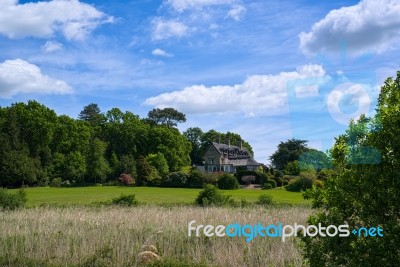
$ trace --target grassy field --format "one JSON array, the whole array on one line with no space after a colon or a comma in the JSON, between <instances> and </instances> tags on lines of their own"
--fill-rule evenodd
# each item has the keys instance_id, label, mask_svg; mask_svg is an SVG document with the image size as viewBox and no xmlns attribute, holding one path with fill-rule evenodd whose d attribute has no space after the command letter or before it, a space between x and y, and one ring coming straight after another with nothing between
<instances>
[{"instance_id":1,"label":"grassy field","mask_svg":"<svg viewBox=\"0 0 400 267\"><path fill-rule=\"evenodd\" d=\"M265 207L255 206L248 208L205 208L184 206L178 207L163 207L150 205L130 208L116 207L42 207L0 212L0 266L20 267L30 266L53 267L57 266L91 267L116 266L121 267L138 266L139 254L143 250L142 245L152 245L156 247L163 264L157 266L235 266L292 267L305 266L297 244L298 239L290 238L284 243L278 238L258 237L246 244L244 237L188 237L187 226L189 221L196 220L196 224L226 225L231 223L254 224L261 222L265 224L283 222L284 224L305 223L308 215L312 212L310 208L301 206L289 207ZM113 189L115 194L122 192L123 188L75 188L73 189L46 189L35 189L29 190L31 197L33 192L50 193L50 197L57 192L67 192L79 199L86 193L89 201L93 192L108 192ZM135 192L139 190L145 191L151 189L155 192L162 189L148 188L130 188ZM189 190L174 190L178 192L189 192Z\"/></svg>"},{"instance_id":2,"label":"grassy field","mask_svg":"<svg viewBox=\"0 0 400 267\"><path fill-rule=\"evenodd\" d=\"M97 186L99 187L54 188L47 187L31 188L26 189L28 199L27 206L38 206L42 204L60 204L64 205L75 204L86 204L110 200L122 194L136 194L136 199L141 202L158 204L179 203L188 203L193 202L201 189L169 188L142 187ZM249 189L229 190L225 190L224 193L231 196L236 200L244 199L250 202L254 202L261 193L268 193L273 196L273 200L280 203L299 204L308 202L303 199L301 193L297 193L289 192L282 188L267 190L253 190Z\"/></svg>"}]
</instances>

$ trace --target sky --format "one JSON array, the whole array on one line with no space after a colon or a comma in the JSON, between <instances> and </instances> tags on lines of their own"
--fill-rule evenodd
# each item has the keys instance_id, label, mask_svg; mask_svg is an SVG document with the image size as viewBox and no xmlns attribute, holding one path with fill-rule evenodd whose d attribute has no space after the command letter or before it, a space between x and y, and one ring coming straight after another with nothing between
<instances>
[{"instance_id":1,"label":"sky","mask_svg":"<svg viewBox=\"0 0 400 267\"><path fill-rule=\"evenodd\" d=\"M62 114L76 118L85 105L96 102L104 112L114 107L145 117L150 109L172 107L186 114L187 121L178 127L182 132L190 127L200 127L204 132L213 129L222 132L236 132L252 145L257 161L267 163L279 143L291 138L308 139L309 146L325 151L333 146L334 138L346 130L349 120L363 114L373 115L380 87L386 78L395 75L400 68L400 0L326 1L296 0L177 0L149 1L72 0L34 1L0 0L0 107L34 99Z\"/></svg>"}]
</instances>

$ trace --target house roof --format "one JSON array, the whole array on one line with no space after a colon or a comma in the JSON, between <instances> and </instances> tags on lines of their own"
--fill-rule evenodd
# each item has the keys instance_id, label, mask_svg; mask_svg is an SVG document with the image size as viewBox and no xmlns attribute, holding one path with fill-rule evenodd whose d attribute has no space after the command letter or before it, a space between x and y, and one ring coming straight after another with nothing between
<instances>
[{"instance_id":1,"label":"house roof","mask_svg":"<svg viewBox=\"0 0 400 267\"><path fill-rule=\"evenodd\" d=\"M228 160L227 164L231 164L234 166L256 166L260 165L259 163L254 160L252 155L248 150L248 149L243 147L241 148L237 146L224 144L220 143L212 142L212 144L219 153L227 156Z\"/></svg>"},{"instance_id":2,"label":"house roof","mask_svg":"<svg viewBox=\"0 0 400 267\"><path fill-rule=\"evenodd\" d=\"M249 152L246 147L241 148L237 146L224 144L220 143L212 142L212 144L217 150L220 154L222 154L228 152L229 155L229 152L238 152L244 155L252 156L251 155Z\"/></svg>"}]
</instances>

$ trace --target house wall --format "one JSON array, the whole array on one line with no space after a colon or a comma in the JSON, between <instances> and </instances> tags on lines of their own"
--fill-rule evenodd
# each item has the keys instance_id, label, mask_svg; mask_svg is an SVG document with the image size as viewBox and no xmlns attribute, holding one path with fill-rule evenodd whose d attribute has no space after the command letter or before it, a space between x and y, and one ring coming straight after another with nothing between
<instances>
[{"instance_id":1,"label":"house wall","mask_svg":"<svg viewBox=\"0 0 400 267\"><path fill-rule=\"evenodd\" d=\"M205 167L206 171L211 172L215 171L219 171L219 167L221 164L221 155L216 148L212 145L210 145L210 146L207 150L204 156Z\"/></svg>"}]
</instances>

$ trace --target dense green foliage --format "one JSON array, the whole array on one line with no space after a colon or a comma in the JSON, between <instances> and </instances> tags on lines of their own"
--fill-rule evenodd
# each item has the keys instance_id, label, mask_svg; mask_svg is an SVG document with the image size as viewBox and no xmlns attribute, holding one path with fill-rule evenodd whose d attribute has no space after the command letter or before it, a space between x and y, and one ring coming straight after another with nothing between
<instances>
[{"instance_id":1,"label":"dense green foliage","mask_svg":"<svg viewBox=\"0 0 400 267\"><path fill-rule=\"evenodd\" d=\"M12 210L23 207L25 204L27 200L25 191L21 189L17 191L17 192L13 194L8 192L7 190L3 189L0 188L0 210Z\"/></svg>"},{"instance_id":2,"label":"dense green foliage","mask_svg":"<svg viewBox=\"0 0 400 267\"><path fill-rule=\"evenodd\" d=\"M304 191L308 189L311 189L313 185L317 185L317 177L316 172L313 171L309 172L301 172L299 176L290 181L288 185L285 186L286 190L293 192L299 192Z\"/></svg>"},{"instance_id":3,"label":"dense green foliage","mask_svg":"<svg viewBox=\"0 0 400 267\"><path fill-rule=\"evenodd\" d=\"M269 156L272 164L276 169L280 170L284 170L288 163L299 159L302 154L308 151L309 151L306 140L290 139L285 142L281 142L279 143L277 151L275 151L273 155Z\"/></svg>"},{"instance_id":4,"label":"dense green foliage","mask_svg":"<svg viewBox=\"0 0 400 267\"><path fill-rule=\"evenodd\" d=\"M121 194L119 197L115 198L112 199L112 204L122 206L136 206L138 205L138 201L136 199L134 194L128 195Z\"/></svg>"},{"instance_id":5,"label":"dense green foliage","mask_svg":"<svg viewBox=\"0 0 400 267\"><path fill-rule=\"evenodd\" d=\"M271 195L267 194L261 194L260 196L259 194L258 200L257 198L256 204L266 206L273 204L273 197Z\"/></svg>"},{"instance_id":6,"label":"dense green foliage","mask_svg":"<svg viewBox=\"0 0 400 267\"><path fill-rule=\"evenodd\" d=\"M381 227L384 232L384 237L366 237L354 235L345 238L337 236L328 238L319 236L304 238L305 246L305 255L308 259L311 267L318 266L397 266L400 261L400 223L400 126L400 71L396 79L388 78L381 88L376 115L372 118L362 116L356 121L351 121L349 128L344 135L338 137L332 151L334 167L338 174L327 178L324 189L315 188L306 193L306 197L312 199L314 207L321 210L309 219L309 223L316 225L321 222L322 226L348 224L351 229L362 227Z\"/></svg>"},{"instance_id":7,"label":"dense green foliage","mask_svg":"<svg viewBox=\"0 0 400 267\"><path fill-rule=\"evenodd\" d=\"M231 201L230 196L225 195L221 192L220 192L216 186L209 184L204 185L204 189L200 192L195 201L197 205L202 206L222 206L226 205Z\"/></svg>"},{"instance_id":8,"label":"dense green foliage","mask_svg":"<svg viewBox=\"0 0 400 267\"><path fill-rule=\"evenodd\" d=\"M169 127L175 127L178 123L185 122L186 120L185 114L182 113L172 108L167 108L161 109L157 108L152 110L148 113L148 120L156 124L165 125Z\"/></svg>"},{"instance_id":9,"label":"dense green foliage","mask_svg":"<svg viewBox=\"0 0 400 267\"><path fill-rule=\"evenodd\" d=\"M85 106L79 115L79 119L73 119L64 115L59 116L53 111L35 101L30 101L26 103L17 103L7 107L0 107L0 173L0 187L19 187L23 185L49 185L51 181L60 179L73 185L104 183L117 180L122 173L129 174L140 183L145 184L156 185L161 183L161 177L167 175L169 171L178 171L183 166L189 165L190 161L191 144L174 126L173 119L166 119L166 123L154 123L146 119L142 119L130 112L123 112L117 108L113 108L104 114L96 104ZM149 167L148 173L138 172L139 168L145 169Z\"/></svg>"},{"instance_id":10,"label":"dense green foliage","mask_svg":"<svg viewBox=\"0 0 400 267\"><path fill-rule=\"evenodd\" d=\"M237 189L239 188L239 184L237 180L233 175L229 174L222 174L218 179L217 184L219 189L223 189L228 190Z\"/></svg>"},{"instance_id":11,"label":"dense green foliage","mask_svg":"<svg viewBox=\"0 0 400 267\"><path fill-rule=\"evenodd\" d=\"M277 182L273 179L269 179L265 181L264 185L269 184L270 184L272 188L276 188L277 186Z\"/></svg>"}]
</instances>

